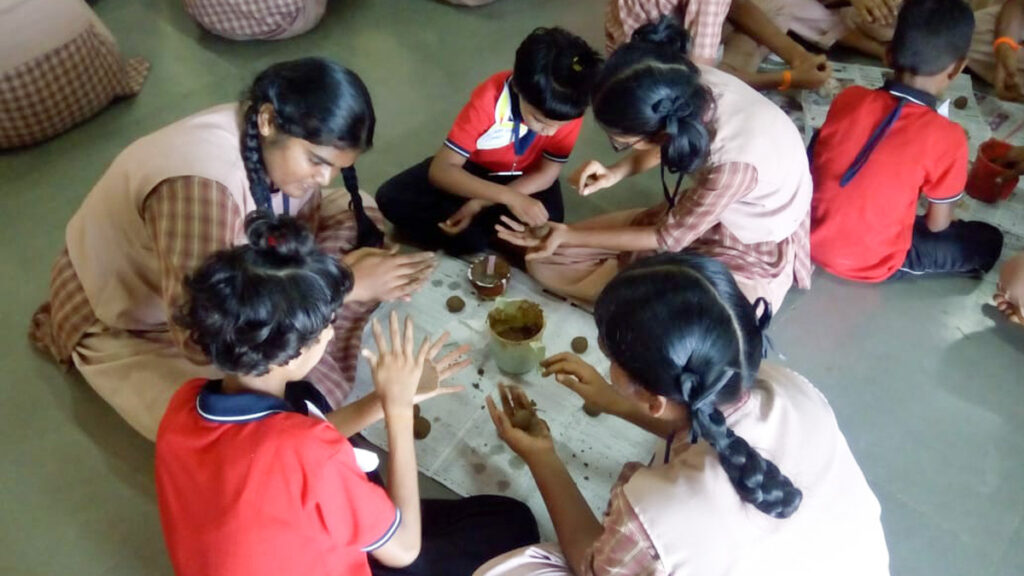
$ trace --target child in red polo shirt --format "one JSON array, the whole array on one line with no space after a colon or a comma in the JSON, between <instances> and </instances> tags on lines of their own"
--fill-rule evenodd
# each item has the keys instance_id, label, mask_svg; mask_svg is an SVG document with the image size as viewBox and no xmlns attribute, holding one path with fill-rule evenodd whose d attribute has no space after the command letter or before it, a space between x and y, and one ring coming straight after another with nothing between
<instances>
[{"instance_id":1,"label":"child in red polo shirt","mask_svg":"<svg viewBox=\"0 0 1024 576\"><path fill-rule=\"evenodd\" d=\"M453 254L477 252L487 248L495 236L494 226L502 216L513 216L530 227L541 226L549 220L562 222L564 209L558 177L575 144L589 99L589 91L602 61L596 52L582 39L560 28L537 28L521 44L516 52L514 70L495 73L476 88L436 154L388 180L375 195L379 208L403 238L432 249L442 248Z\"/></svg>"},{"instance_id":2,"label":"child in red polo shirt","mask_svg":"<svg viewBox=\"0 0 1024 576\"><path fill-rule=\"evenodd\" d=\"M878 91L852 86L837 96L813 146L811 170L815 187L812 203L811 255L814 261L833 274L854 281L880 282L890 278L946 273L975 275L992 269L1002 250L1002 232L986 223L954 220L954 204L960 199L967 175L968 145L963 129L935 111L936 100L964 67L974 25L973 14L963 0L908 0L901 9L887 57L896 75ZM929 204L925 215L916 215L918 196L924 194Z\"/></svg>"},{"instance_id":3,"label":"child in red polo shirt","mask_svg":"<svg viewBox=\"0 0 1024 576\"><path fill-rule=\"evenodd\" d=\"M189 331L190 337L226 375L220 380L192 380L174 395L157 432L156 485L165 539L176 574L187 576L247 576L297 574L308 576L368 576L372 574L467 574L494 555L537 540L536 526L526 506L507 498L485 497L422 502L422 520L412 428L414 397L424 364L442 347L428 341L415 351L412 320L407 318L403 336L396 314L390 315L390 349L376 320L372 325L378 353L364 352L371 366L376 398L383 410L389 439L387 491L368 479L359 451L323 416L331 407L313 385L300 381L320 359L333 335L332 318L354 282L350 271L316 247L311 234L295 219L257 213L247 220L248 243L212 255L186 282L186 301L174 319Z\"/></svg>"}]
</instances>

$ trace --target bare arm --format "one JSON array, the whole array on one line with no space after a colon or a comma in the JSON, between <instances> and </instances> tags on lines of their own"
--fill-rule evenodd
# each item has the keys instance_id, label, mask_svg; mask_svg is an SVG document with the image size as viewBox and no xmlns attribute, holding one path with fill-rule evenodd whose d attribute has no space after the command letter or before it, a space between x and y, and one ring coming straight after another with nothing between
<instances>
[{"instance_id":1,"label":"bare arm","mask_svg":"<svg viewBox=\"0 0 1024 576\"><path fill-rule=\"evenodd\" d=\"M536 168L528 172L505 186L521 194L530 195L546 190L553 185L558 178L560 174L563 164L542 157Z\"/></svg>"},{"instance_id":2,"label":"bare arm","mask_svg":"<svg viewBox=\"0 0 1024 576\"><path fill-rule=\"evenodd\" d=\"M1005 36L1016 40L1020 38L1024 27L1024 0L1006 0L997 17L995 28L995 38L992 38L993 41L997 38Z\"/></svg>"},{"instance_id":3,"label":"bare arm","mask_svg":"<svg viewBox=\"0 0 1024 576\"><path fill-rule=\"evenodd\" d=\"M804 49L777 26L773 23L769 16L750 0L733 0L730 7L728 18L739 30L770 50L791 65L806 53Z\"/></svg>"},{"instance_id":4,"label":"bare arm","mask_svg":"<svg viewBox=\"0 0 1024 576\"><path fill-rule=\"evenodd\" d=\"M603 527L580 492L564 464L553 450L532 456L527 463L541 494L555 529L559 545L569 566L582 566L587 553L604 531Z\"/></svg>"},{"instance_id":5,"label":"bare arm","mask_svg":"<svg viewBox=\"0 0 1024 576\"><path fill-rule=\"evenodd\" d=\"M479 199L494 204L506 204L510 201L510 197L514 192L507 186L500 185L475 176L464 169L467 159L443 145L435 155L429 170L429 179L432 185L455 195L470 199Z\"/></svg>"},{"instance_id":6,"label":"bare arm","mask_svg":"<svg viewBox=\"0 0 1024 576\"><path fill-rule=\"evenodd\" d=\"M569 226L563 244L569 246L578 246L628 252L636 252L657 250L659 248L657 232L657 228L652 226L632 226L619 228L597 229L582 229Z\"/></svg>"},{"instance_id":7,"label":"bare arm","mask_svg":"<svg viewBox=\"0 0 1024 576\"><path fill-rule=\"evenodd\" d=\"M419 555L421 544L421 529L420 504L416 458L413 442L413 410L411 402L407 407L402 407L389 410L386 418L388 438L388 478L387 487L389 495L396 507L402 514L401 524L389 542L371 553L377 560L390 567L405 567L412 563Z\"/></svg>"},{"instance_id":8,"label":"bare arm","mask_svg":"<svg viewBox=\"0 0 1024 576\"><path fill-rule=\"evenodd\" d=\"M929 203L925 218L928 229L933 232L940 232L948 228L953 219L954 203L950 202L948 203Z\"/></svg>"}]
</instances>

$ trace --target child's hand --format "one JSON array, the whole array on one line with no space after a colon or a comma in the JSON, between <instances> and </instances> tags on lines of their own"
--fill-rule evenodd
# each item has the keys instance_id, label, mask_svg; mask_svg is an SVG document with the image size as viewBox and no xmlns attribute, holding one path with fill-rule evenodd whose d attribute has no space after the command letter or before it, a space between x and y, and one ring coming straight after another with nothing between
<instances>
[{"instance_id":1,"label":"child's hand","mask_svg":"<svg viewBox=\"0 0 1024 576\"><path fill-rule=\"evenodd\" d=\"M606 167L597 161L591 160L576 170L569 178L569 182L572 187L576 188L580 196L586 196L605 188L610 187L622 180L622 175Z\"/></svg>"},{"instance_id":2,"label":"child's hand","mask_svg":"<svg viewBox=\"0 0 1024 576\"><path fill-rule=\"evenodd\" d=\"M449 235L454 236L462 232L471 224L475 216L487 205L486 201L479 199L470 199L463 204L459 209L446 220L438 224L442 231Z\"/></svg>"},{"instance_id":3,"label":"child's hand","mask_svg":"<svg viewBox=\"0 0 1024 576\"><path fill-rule=\"evenodd\" d=\"M490 396L486 396L487 407L499 437L518 455L525 461L529 462L531 458L555 452L553 443L547 423L536 415L532 402L519 386L498 385L502 406L502 410L498 409ZM514 420L520 426L513 426Z\"/></svg>"},{"instance_id":4,"label":"child's hand","mask_svg":"<svg viewBox=\"0 0 1024 576\"><path fill-rule=\"evenodd\" d=\"M791 64L792 68L792 88L807 89L816 89L822 86L831 76L832 68L825 55L815 55L805 52L804 55L797 59Z\"/></svg>"},{"instance_id":5,"label":"child's hand","mask_svg":"<svg viewBox=\"0 0 1024 576\"><path fill-rule=\"evenodd\" d=\"M502 215L502 223L495 226L498 237L514 245L527 248L526 260L534 260L551 256L566 240L570 230L567 225L551 221L545 225L548 229L546 235L539 238L535 236L523 225Z\"/></svg>"},{"instance_id":6,"label":"child's hand","mask_svg":"<svg viewBox=\"0 0 1024 576\"><path fill-rule=\"evenodd\" d=\"M622 414L627 399L623 396L600 375L597 370L574 354L565 352L558 354L541 361L542 373L544 377L554 375L556 381L570 389L582 398L591 407L610 414Z\"/></svg>"},{"instance_id":7,"label":"child's hand","mask_svg":"<svg viewBox=\"0 0 1024 576\"><path fill-rule=\"evenodd\" d=\"M372 322L372 331L378 350L377 355L365 348L361 353L369 362L376 392L381 401L386 413L393 410L408 409L411 416L413 400L431 347L428 340L424 341L417 353L415 349L413 320L411 316L407 316L405 322L405 334L401 333L397 312L392 311L389 320L391 349L386 342L380 325L376 318Z\"/></svg>"},{"instance_id":8,"label":"child's hand","mask_svg":"<svg viewBox=\"0 0 1024 576\"><path fill-rule=\"evenodd\" d=\"M548 222L549 215L543 203L535 199L528 195L515 192L510 197L506 205L515 217L523 223L531 227L535 227L540 226Z\"/></svg>"},{"instance_id":9,"label":"child's hand","mask_svg":"<svg viewBox=\"0 0 1024 576\"><path fill-rule=\"evenodd\" d=\"M901 0L851 0L851 4L854 8L866 22L872 23L878 25L889 25L895 22Z\"/></svg>"},{"instance_id":10,"label":"child's hand","mask_svg":"<svg viewBox=\"0 0 1024 576\"><path fill-rule=\"evenodd\" d=\"M430 276L438 263L433 252L418 252L407 254L397 254L398 246L388 250L373 248L360 248L344 256L343 261L352 271L354 278L354 286L348 298L357 301L388 301L408 298L422 286Z\"/></svg>"},{"instance_id":11,"label":"child's hand","mask_svg":"<svg viewBox=\"0 0 1024 576\"><path fill-rule=\"evenodd\" d=\"M443 382L458 373L471 363L471 359L462 357L471 349L468 344L460 346L439 359L435 359L449 338L449 333L445 332L434 342L430 345L427 355L427 363L424 367L424 375L420 380L426 380L426 372L432 372L433 385L427 389L418 388L414 398L414 403L417 404L438 396L459 392L463 390L463 386L441 386Z\"/></svg>"}]
</instances>

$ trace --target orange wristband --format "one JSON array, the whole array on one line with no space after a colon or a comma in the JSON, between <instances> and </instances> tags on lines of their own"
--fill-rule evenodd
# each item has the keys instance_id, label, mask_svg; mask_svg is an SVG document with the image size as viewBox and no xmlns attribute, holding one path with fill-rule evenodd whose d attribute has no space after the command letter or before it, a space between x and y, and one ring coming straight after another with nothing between
<instances>
[{"instance_id":1,"label":"orange wristband","mask_svg":"<svg viewBox=\"0 0 1024 576\"><path fill-rule=\"evenodd\" d=\"M787 90L791 87L792 81L792 74L790 70L785 70L781 73L783 74L783 79L781 83L778 87L778 90L783 91Z\"/></svg>"},{"instance_id":2,"label":"orange wristband","mask_svg":"<svg viewBox=\"0 0 1024 576\"><path fill-rule=\"evenodd\" d=\"M1002 44L1006 44L1010 46L1013 51L1019 51L1021 46L1018 42L1011 38L1006 36L1004 36L996 39L993 43L993 50L996 50Z\"/></svg>"}]
</instances>

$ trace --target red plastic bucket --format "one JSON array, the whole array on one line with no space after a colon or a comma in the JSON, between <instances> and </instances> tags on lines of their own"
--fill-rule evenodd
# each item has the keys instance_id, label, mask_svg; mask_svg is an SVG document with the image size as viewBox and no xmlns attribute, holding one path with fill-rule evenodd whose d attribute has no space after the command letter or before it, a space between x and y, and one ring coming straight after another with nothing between
<instances>
[{"instance_id":1,"label":"red plastic bucket","mask_svg":"<svg viewBox=\"0 0 1024 576\"><path fill-rule=\"evenodd\" d=\"M1009 198L1018 183L1019 177L1011 171L998 164L1002 160L1013 146L1000 140L990 139L980 146L974 164L969 173L966 185L966 191L971 197L984 202L992 203Z\"/></svg>"}]
</instances>

